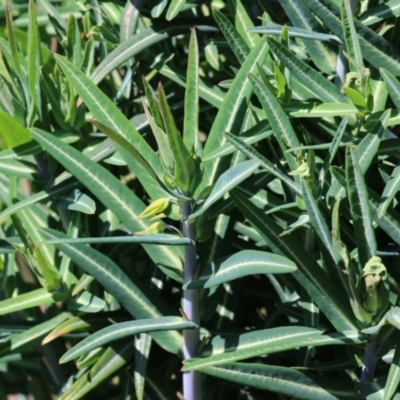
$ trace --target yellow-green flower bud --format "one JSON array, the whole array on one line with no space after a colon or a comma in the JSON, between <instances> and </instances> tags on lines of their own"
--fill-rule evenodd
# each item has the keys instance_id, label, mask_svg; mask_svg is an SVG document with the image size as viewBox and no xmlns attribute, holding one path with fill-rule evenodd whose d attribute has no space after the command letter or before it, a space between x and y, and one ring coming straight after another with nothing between
<instances>
[{"instance_id":1,"label":"yellow-green flower bud","mask_svg":"<svg viewBox=\"0 0 400 400\"><path fill-rule=\"evenodd\" d=\"M156 200L149 205L137 218L139 220L145 218L153 217L154 216L161 213L168 207L170 199L163 198L159 198L161 199Z\"/></svg>"},{"instance_id":2,"label":"yellow-green flower bud","mask_svg":"<svg viewBox=\"0 0 400 400\"><path fill-rule=\"evenodd\" d=\"M149 227L142 231L136 232L133 233L138 236L151 235L163 232L165 229L165 225L163 222L159 221L150 225Z\"/></svg>"}]
</instances>

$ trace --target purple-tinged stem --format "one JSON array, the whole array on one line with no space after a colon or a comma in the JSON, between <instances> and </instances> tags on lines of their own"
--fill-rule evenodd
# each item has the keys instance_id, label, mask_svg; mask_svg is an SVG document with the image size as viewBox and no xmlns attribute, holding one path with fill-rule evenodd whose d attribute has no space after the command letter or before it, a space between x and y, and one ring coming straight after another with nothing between
<instances>
[{"instance_id":1,"label":"purple-tinged stem","mask_svg":"<svg viewBox=\"0 0 400 400\"><path fill-rule=\"evenodd\" d=\"M200 372L197 371L183 372L183 394L185 400L201 400L201 381ZM199 298L197 290L183 290L183 310L189 320L199 325L200 324L199 307ZM197 356L200 340L200 334L199 329L192 329L183 331L183 354L184 360L192 358ZM184 282L185 284L193 280L197 269L196 252L196 246L185 246L184 275ZM190 202L186 202L182 204L183 236L191 239L195 241L195 236L194 223L187 220L188 216L192 213L192 207Z\"/></svg>"},{"instance_id":2,"label":"purple-tinged stem","mask_svg":"<svg viewBox=\"0 0 400 400\"><path fill-rule=\"evenodd\" d=\"M367 344L365 348L363 366L362 364L362 369L360 381L363 382L369 382L373 380L375 372L376 362L376 354L378 346L377 341L377 335L374 334L372 342Z\"/></svg>"}]
</instances>

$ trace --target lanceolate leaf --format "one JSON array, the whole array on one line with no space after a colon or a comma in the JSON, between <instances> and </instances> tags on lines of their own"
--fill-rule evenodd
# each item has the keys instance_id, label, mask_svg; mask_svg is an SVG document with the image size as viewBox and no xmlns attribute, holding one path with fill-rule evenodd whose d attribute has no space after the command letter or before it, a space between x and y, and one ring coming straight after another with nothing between
<instances>
[{"instance_id":1,"label":"lanceolate leaf","mask_svg":"<svg viewBox=\"0 0 400 400\"><path fill-rule=\"evenodd\" d=\"M321 28L314 15L305 5L301 0L281 0L280 4L286 12L294 27L309 31L316 32ZM337 54L333 51L323 42L312 40L304 40L303 42L311 58L321 71L327 73L332 73L335 69Z\"/></svg>"},{"instance_id":2,"label":"lanceolate leaf","mask_svg":"<svg viewBox=\"0 0 400 400\"><path fill-rule=\"evenodd\" d=\"M354 20L355 27L358 34L363 57L376 68L383 67L396 76L400 75L400 52L392 46L382 37L358 21ZM338 7L332 0L302 0L312 12L314 12L326 25L333 33L343 39L343 30Z\"/></svg>"},{"instance_id":3,"label":"lanceolate leaf","mask_svg":"<svg viewBox=\"0 0 400 400\"><path fill-rule=\"evenodd\" d=\"M40 38L37 23L34 0L29 0L29 25L28 40L28 81L31 99L30 118L33 118L33 110L32 106L34 105L41 116L41 102L40 79L40 66L41 62L40 43Z\"/></svg>"},{"instance_id":4,"label":"lanceolate leaf","mask_svg":"<svg viewBox=\"0 0 400 400\"><path fill-rule=\"evenodd\" d=\"M396 0L389 0L376 7L372 7L367 10L360 15L359 21L366 25L371 25L381 21L385 19L400 15L400 3Z\"/></svg>"},{"instance_id":5,"label":"lanceolate leaf","mask_svg":"<svg viewBox=\"0 0 400 400\"><path fill-rule=\"evenodd\" d=\"M65 300L66 294L59 292L55 291L51 292L43 288L32 291L28 293L21 294L15 297L4 300L0 302L0 315L4 315L20 311L42 305L48 304L52 304L58 301Z\"/></svg>"},{"instance_id":6,"label":"lanceolate leaf","mask_svg":"<svg viewBox=\"0 0 400 400\"><path fill-rule=\"evenodd\" d=\"M383 138L384 134L390 115L391 110L386 110L382 115L379 120L372 129L370 133L367 134L357 146L355 149L355 154L357 158L360 169L363 174L367 171L378 151L381 140Z\"/></svg>"},{"instance_id":7,"label":"lanceolate leaf","mask_svg":"<svg viewBox=\"0 0 400 400\"><path fill-rule=\"evenodd\" d=\"M199 51L195 29L193 29L190 39L188 59L187 76L187 84L185 94L184 123L183 138L186 147L190 154L194 150L195 154L199 155L200 149L200 145L198 128L199 106Z\"/></svg>"},{"instance_id":8,"label":"lanceolate leaf","mask_svg":"<svg viewBox=\"0 0 400 400\"><path fill-rule=\"evenodd\" d=\"M186 4L186 0L172 0L168 8L166 16L166 19L169 21L175 18Z\"/></svg>"},{"instance_id":9,"label":"lanceolate leaf","mask_svg":"<svg viewBox=\"0 0 400 400\"><path fill-rule=\"evenodd\" d=\"M400 166L396 166L393 170L391 176L386 184L381 197L381 200L378 211L378 218L381 218L385 213L387 209L392 201L394 197L398 192L400 188Z\"/></svg>"},{"instance_id":10,"label":"lanceolate leaf","mask_svg":"<svg viewBox=\"0 0 400 400\"><path fill-rule=\"evenodd\" d=\"M114 236L98 238L69 238L53 239L44 241L43 243L52 244L62 243L77 244L89 244L112 243L139 243L171 245L194 245L193 240L175 235L165 234L156 234L158 235L140 236Z\"/></svg>"},{"instance_id":11,"label":"lanceolate leaf","mask_svg":"<svg viewBox=\"0 0 400 400\"><path fill-rule=\"evenodd\" d=\"M163 29L158 29L154 27L144 29L137 34L126 40L118 46L103 59L91 76L91 80L97 85L106 76L115 69L142 51L149 48L152 45L168 38L187 33L193 28L193 24L184 25L180 24L175 26ZM218 29L210 26L201 26L195 25L196 29L214 31Z\"/></svg>"},{"instance_id":12,"label":"lanceolate leaf","mask_svg":"<svg viewBox=\"0 0 400 400\"><path fill-rule=\"evenodd\" d=\"M65 353L60 360L60 363L65 363L93 350L94 349L105 345L110 342L140 333L146 333L158 331L164 331L190 329L195 329L199 327L192 322L183 320L182 318L176 317L160 317L162 318L148 319L142 319L135 321L124 322L115 324L100 330L86 338Z\"/></svg>"},{"instance_id":13,"label":"lanceolate leaf","mask_svg":"<svg viewBox=\"0 0 400 400\"><path fill-rule=\"evenodd\" d=\"M249 54L235 78L221 106L212 126L204 151L204 155L207 155L223 144L224 140L222 133L228 131L235 135L239 134L240 129L248 104L249 99L252 92L252 86L248 77L249 73L254 73L257 69L257 63L262 64L266 56L267 46L265 41L261 40ZM223 158L210 161L204 163L204 172L203 187L213 184L221 173L227 168L227 161Z\"/></svg>"},{"instance_id":14,"label":"lanceolate leaf","mask_svg":"<svg viewBox=\"0 0 400 400\"><path fill-rule=\"evenodd\" d=\"M289 327L280 327L236 334L216 336L210 343L211 355L206 355L185 361L183 371L195 370L254 357L264 354L270 354L298 347L302 347L310 345L315 346L365 343L368 336L361 334L357 331L337 332L332 334L322 335L323 332L317 329L297 326L291 326ZM207 353L207 346L205 350Z\"/></svg>"},{"instance_id":15,"label":"lanceolate leaf","mask_svg":"<svg viewBox=\"0 0 400 400\"><path fill-rule=\"evenodd\" d=\"M321 383L317 376L313 377L295 369L279 366L254 363L230 363L219 366L202 368L200 372L239 384L274 392L292 398L308 400L323 400L352 399L357 397L357 393L350 380L337 380L337 378L330 378L328 382Z\"/></svg>"},{"instance_id":16,"label":"lanceolate leaf","mask_svg":"<svg viewBox=\"0 0 400 400\"><path fill-rule=\"evenodd\" d=\"M261 103L272 129L273 129L276 137L288 163L291 170L297 170L297 163L293 154L284 153L288 147L296 147L300 146L300 143L289 120L278 101L268 88L258 79L251 75L249 75L251 81L254 87L255 92Z\"/></svg>"},{"instance_id":17,"label":"lanceolate leaf","mask_svg":"<svg viewBox=\"0 0 400 400\"><path fill-rule=\"evenodd\" d=\"M400 110L400 84L398 80L389 72L382 68L381 67L380 71L383 78L385 82L390 96L397 109Z\"/></svg>"},{"instance_id":18,"label":"lanceolate leaf","mask_svg":"<svg viewBox=\"0 0 400 400\"><path fill-rule=\"evenodd\" d=\"M334 35L326 34L318 32L300 28L294 27L287 27L289 37L296 37L304 39L320 41L325 41L332 42L337 44L341 44L343 43L341 39ZM248 29L249 32L254 32L262 34L267 34L279 36L282 34L282 30L284 27L280 25L269 25L265 26L261 26Z\"/></svg>"},{"instance_id":19,"label":"lanceolate leaf","mask_svg":"<svg viewBox=\"0 0 400 400\"><path fill-rule=\"evenodd\" d=\"M0 343L0 357L10 352L21 350L29 346L33 346L40 342L41 339L49 332L62 322L69 317L69 313L64 312L44 322L38 324L31 328L26 330L23 332L16 335L12 335L9 339Z\"/></svg>"},{"instance_id":20,"label":"lanceolate leaf","mask_svg":"<svg viewBox=\"0 0 400 400\"><path fill-rule=\"evenodd\" d=\"M396 348L387 378L384 393L383 400L390 400L393 396L397 389L400 382L400 346L397 345Z\"/></svg>"},{"instance_id":21,"label":"lanceolate leaf","mask_svg":"<svg viewBox=\"0 0 400 400\"><path fill-rule=\"evenodd\" d=\"M331 282L330 285L326 285L329 277L309 254L293 239L290 236L278 237L282 230L273 220L240 194L236 192L231 192L231 197L244 215L265 239L274 252L287 257L295 263L299 270L292 274L308 292L312 299L335 327L339 330L355 329L354 320L349 303L344 299L336 294L340 292Z\"/></svg>"},{"instance_id":22,"label":"lanceolate leaf","mask_svg":"<svg viewBox=\"0 0 400 400\"><path fill-rule=\"evenodd\" d=\"M334 259L333 249L332 242L332 236L326 222L323 217L320 211L311 191L306 182L303 181L302 184L303 194L303 198L311 224L322 243L331 256L333 261Z\"/></svg>"},{"instance_id":23,"label":"lanceolate leaf","mask_svg":"<svg viewBox=\"0 0 400 400\"><path fill-rule=\"evenodd\" d=\"M174 119L170 109L163 89L160 84L158 90L160 106L165 128L168 136L168 140L175 160L175 168L174 179L179 188L186 194L188 191L195 178L195 164L176 127Z\"/></svg>"},{"instance_id":24,"label":"lanceolate leaf","mask_svg":"<svg viewBox=\"0 0 400 400\"><path fill-rule=\"evenodd\" d=\"M91 390L100 384L104 380L108 378L130 361L134 357L133 340L122 341L108 348L107 349L96 363L91 369L81 376L59 397L59 400L72 400L70 399L78 400L80 399Z\"/></svg>"},{"instance_id":25,"label":"lanceolate leaf","mask_svg":"<svg viewBox=\"0 0 400 400\"><path fill-rule=\"evenodd\" d=\"M35 139L54 157L61 163L78 179L92 191L125 225L132 232L142 231L150 225L143 221L139 221L136 219L145 208L142 202L132 192L107 170L90 160L80 152L69 146L45 132L34 128L32 132ZM159 262L162 266L170 266L175 272L175 278L179 279L178 271L177 267L180 263L177 254L168 247L159 246L155 248L148 248L150 257L157 263Z\"/></svg>"},{"instance_id":26,"label":"lanceolate leaf","mask_svg":"<svg viewBox=\"0 0 400 400\"><path fill-rule=\"evenodd\" d=\"M239 62L242 64L250 51L245 41L239 34L236 29L228 19L219 11L216 8L213 12L214 17L220 29Z\"/></svg>"},{"instance_id":27,"label":"lanceolate leaf","mask_svg":"<svg viewBox=\"0 0 400 400\"><path fill-rule=\"evenodd\" d=\"M140 155L147 160L148 163L155 172L161 176L162 170L161 164L155 153L133 126L124 116L110 99L87 77L74 65L63 57L56 55L56 59L62 70L79 95L93 114L95 119L114 130L121 135L123 139L135 146Z\"/></svg>"},{"instance_id":28,"label":"lanceolate leaf","mask_svg":"<svg viewBox=\"0 0 400 400\"><path fill-rule=\"evenodd\" d=\"M217 181L214 187L204 203L200 206L199 210L194 213L190 215L189 220L193 220L200 215L214 203L221 198L227 193L250 176L260 166L260 162L257 160L248 160L231 168L220 176Z\"/></svg>"},{"instance_id":29,"label":"lanceolate leaf","mask_svg":"<svg viewBox=\"0 0 400 400\"><path fill-rule=\"evenodd\" d=\"M365 265L371 257L376 256L377 246L374 229L372 223L372 218L369 203L369 197L361 169L360 169L358 160L356 157L354 149L349 145L346 150L346 175L347 191L349 199L351 212L353 220L355 234L358 250L358 254L361 264Z\"/></svg>"},{"instance_id":30,"label":"lanceolate leaf","mask_svg":"<svg viewBox=\"0 0 400 400\"><path fill-rule=\"evenodd\" d=\"M269 38L268 43L273 51L277 56L293 74L297 76L299 80L307 86L321 100L328 103L336 103L334 102L348 103L347 99L333 83L329 81L294 55L291 51L274 39Z\"/></svg>"},{"instance_id":31,"label":"lanceolate leaf","mask_svg":"<svg viewBox=\"0 0 400 400\"><path fill-rule=\"evenodd\" d=\"M116 264L103 254L85 245L79 244L72 244L60 243L55 246L71 258L74 262L81 266L86 272L94 277L103 285L105 289L117 299L126 309L130 314L136 318L160 318L164 313L173 314L167 305L159 298L147 290L138 282L133 282ZM161 346L167 350L175 353L179 351L180 347L180 336L175 332L168 333L154 334L154 338ZM57 239L68 238L66 235L49 229L42 230L42 234L47 239Z\"/></svg>"},{"instance_id":32,"label":"lanceolate leaf","mask_svg":"<svg viewBox=\"0 0 400 400\"><path fill-rule=\"evenodd\" d=\"M197 279L185 285L186 289L190 289L209 288L244 276L256 274L274 274L294 272L297 268L293 262L284 257L270 253L253 250L243 250L225 259L213 262L206 267Z\"/></svg>"},{"instance_id":33,"label":"lanceolate leaf","mask_svg":"<svg viewBox=\"0 0 400 400\"><path fill-rule=\"evenodd\" d=\"M278 178L289 187L297 194L301 194L301 189L299 185L277 167L259 153L252 147L248 145L242 140L234 135L230 133L226 132L225 134L229 142L233 144L236 148L242 152L248 157L260 161L260 166L264 167L267 171Z\"/></svg>"},{"instance_id":34,"label":"lanceolate leaf","mask_svg":"<svg viewBox=\"0 0 400 400\"><path fill-rule=\"evenodd\" d=\"M354 65L351 61L349 64L351 71L358 72L360 67L364 67L364 64L360 46L356 30L354 25L352 13L349 0L341 0L340 5L341 16L343 25L343 34L345 41L346 46L346 50L351 59L355 61L357 65Z\"/></svg>"}]
</instances>

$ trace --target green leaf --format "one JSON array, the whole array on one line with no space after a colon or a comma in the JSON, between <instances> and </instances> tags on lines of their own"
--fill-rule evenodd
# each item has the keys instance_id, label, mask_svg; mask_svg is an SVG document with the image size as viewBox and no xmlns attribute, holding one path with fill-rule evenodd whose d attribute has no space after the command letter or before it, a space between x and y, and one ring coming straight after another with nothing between
<instances>
[{"instance_id":1,"label":"green leaf","mask_svg":"<svg viewBox=\"0 0 400 400\"><path fill-rule=\"evenodd\" d=\"M174 180L180 189L186 194L189 190L190 186L194 183L196 170L194 162L185 145L183 140L176 127L175 122L167 101L163 88L160 83L158 92L159 96L160 108L167 134L169 143L175 160L175 167Z\"/></svg>"},{"instance_id":2,"label":"green leaf","mask_svg":"<svg viewBox=\"0 0 400 400\"><path fill-rule=\"evenodd\" d=\"M338 44L343 44L341 39L334 35L326 34L318 32L300 28L287 26L287 29L289 37L295 37L303 39L311 40L324 41L330 42ZM249 32L254 32L262 34L281 36L284 26L278 25L268 25L266 26L260 26L248 29Z\"/></svg>"},{"instance_id":3,"label":"green leaf","mask_svg":"<svg viewBox=\"0 0 400 400\"><path fill-rule=\"evenodd\" d=\"M260 40L259 36L249 33L248 29L253 27L254 25L252 20L245 8L243 3L239 0L228 0L228 6L230 11L233 16L235 26L239 34L244 40L247 44L250 49L252 49L257 45Z\"/></svg>"},{"instance_id":4,"label":"green leaf","mask_svg":"<svg viewBox=\"0 0 400 400\"><path fill-rule=\"evenodd\" d=\"M169 6L167 11L166 18L169 22L170 21L176 17L186 4L186 0L171 0L171 2Z\"/></svg>"},{"instance_id":5,"label":"green leaf","mask_svg":"<svg viewBox=\"0 0 400 400\"><path fill-rule=\"evenodd\" d=\"M190 38L188 59L187 76L187 82L185 94L184 120L183 135L183 140L188 151L191 152L194 150L195 154L199 155L201 147L198 130L199 108L199 51L196 33L195 29L193 29Z\"/></svg>"},{"instance_id":6,"label":"green leaf","mask_svg":"<svg viewBox=\"0 0 400 400\"><path fill-rule=\"evenodd\" d=\"M281 0L280 4L286 12L294 27L303 29L309 32L316 32L321 29L320 25L314 15L305 5L301 0ZM332 74L335 70L337 55L326 43L320 41L310 40L304 40L303 43L306 48L308 53L315 64L321 71L328 74Z\"/></svg>"},{"instance_id":7,"label":"green leaf","mask_svg":"<svg viewBox=\"0 0 400 400\"><path fill-rule=\"evenodd\" d=\"M225 194L231 190L250 176L257 170L261 163L257 160L248 160L231 168L227 171L222 174L218 179L210 194L205 201L205 202L200 205L199 209L189 216L189 221L194 219L200 215L218 200L222 198Z\"/></svg>"},{"instance_id":8,"label":"green leaf","mask_svg":"<svg viewBox=\"0 0 400 400\"><path fill-rule=\"evenodd\" d=\"M19 161L12 159L7 159L5 160L0 160L0 171L6 175L8 175L26 178L32 180L36 179L40 177L37 169L34 164Z\"/></svg>"},{"instance_id":9,"label":"green leaf","mask_svg":"<svg viewBox=\"0 0 400 400\"><path fill-rule=\"evenodd\" d=\"M236 279L249 275L260 274L276 274L294 272L297 268L293 262L284 257L270 253L253 250L243 250L229 257L210 263L203 269L201 274L197 279L190 282L184 286L184 289L192 289L209 288Z\"/></svg>"},{"instance_id":10,"label":"green leaf","mask_svg":"<svg viewBox=\"0 0 400 400\"><path fill-rule=\"evenodd\" d=\"M251 81L254 87L255 92L261 103L272 129L273 129L282 151L286 150L287 146L292 147L298 147L300 143L292 126L289 120L278 101L268 88L258 79L251 75L249 75ZM294 170L298 167L292 155L290 155L289 163L290 160L290 168Z\"/></svg>"},{"instance_id":11,"label":"green leaf","mask_svg":"<svg viewBox=\"0 0 400 400\"><path fill-rule=\"evenodd\" d=\"M32 106L34 105L40 116L42 111L40 83L41 62L40 39L37 23L34 0L29 0L29 13L28 36L28 81L30 93L32 101L30 112L30 119L33 119L33 110Z\"/></svg>"},{"instance_id":12,"label":"green leaf","mask_svg":"<svg viewBox=\"0 0 400 400\"><path fill-rule=\"evenodd\" d=\"M119 342L106 350L100 358L92 368L77 379L59 398L59 400L71 400L69 399L79 400L94 388L98 386L100 382L108 378L130 361L134 357L133 340Z\"/></svg>"},{"instance_id":13,"label":"green leaf","mask_svg":"<svg viewBox=\"0 0 400 400\"><path fill-rule=\"evenodd\" d=\"M263 139L270 137L273 131L269 130L269 124L267 120L263 120L247 131L242 133L238 138L248 145L251 145L259 142ZM226 143L218 149L217 149L201 160L205 161L231 154L237 150L235 146L230 143Z\"/></svg>"},{"instance_id":14,"label":"green leaf","mask_svg":"<svg viewBox=\"0 0 400 400\"><path fill-rule=\"evenodd\" d=\"M249 54L236 76L218 111L207 140L204 151L204 157L224 144L223 132L231 132L235 135L239 134L241 126L248 104L252 91L252 86L249 77L249 73L254 73L257 69L257 63L262 64L266 56L267 46L265 40L260 40L254 49ZM220 174L227 169L227 160L223 158L210 161L204 163L204 170L203 185L201 189L214 183Z\"/></svg>"},{"instance_id":15,"label":"green leaf","mask_svg":"<svg viewBox=\"0 0 400 400\"><path fill-rule=\"evenodd\" d=\"M383 79L384 80L390 96L394 104L399 111L400 109L400 84L398 80L389 72L383 68L380 68L380 72Z\"/></svg>"},{"instance_id":16,"label":"green leaf","mask_svg":"<svg viewBox=\"0 0 400 400\"><path fill-rule=\"evenodd\" d=\"M110 342L140 333L146 333L160 331L178 330L189 329L194 329L198 328L197 325L189 321L185 321L181 318L177 317L160 317L162 318L150 319L142 319L135 321L131 321L114 324L100 330L86 338L70 349L64 354L60 360L60 363L65 363L74 359L94 349L105 345Z\"/></svg>"},{"instance_id":17,"label":"green leaf","mask_svg":"<svg viewBox=\"0 0 400 400\"><path fill-rule=\"evenodd\" d=\"M71 258L74 262L81 266L86 272L96 278L110 294L112 294L130 314L136 318L159 318L166 312L173 314L162 300L141 286L140 282L134 282L110 259L99 252L85 245L79 244L58 243L56 247ZM180 336L176 333L171 333L153 334L156 341L166 350L175 353L180 350ZM67 239L67 235L48 229L42 229L41 231L44 237L48 239Z\"/></svg>"},{"instance_id":18,"label":"green leaf","mask_svg":"<svg viewBox=\"0 0 400 400\"><path fill-rule=\"evenodd\" d=\"M274 39L268 38L268 44L270 45L271 49L276 55L294 75L314 93L321 100L328 103L348 103L347 99L333 83L328 80L312 68L295 56L291 51Z\"/></svg>"},{"instance_id":19,"label":"green leaf","mask_svg":"<svg viewBox=\"0 0 400 400\"><path fill-rule=\"evenodd\" d=\"M387 0L383 4L376 7L372 7L364 11L359 17L359 21L365 25L371 25L381 21L385 19L400 15L400 5L397 0Z\"/></svg>"},{"instance_id":20,"label":"green leaf","mask_svg":"<svg viewBox=\"0 0 400 400\"><path fill-rule=\"evenodd\" d=\"M21 294L15 297L0 301L0 315L4 315L20 311L42 305L48 304L52 304L58 301L64 300L66 296L64 293L56 292L58 291L50 292L44 288L40 288L32 291L28 293Z\"/></svg>"},{"instance_id":21,"label":"green leaf","mask_svg":"<svg viewBox=\"0 0 400 400\"><path fill-rule=\"evenodd\" d=\"M331 281L329 286L325 283L330 280L327 274L316 262L313 257L302 248L295 239L287 235L283 237L279 237L282 230L272 219L249 201L242 195L235 192L230 192L231 196L237 206L248 220L257 230L275 253L280 254L288 258L296 264L298 270L292 274L308 292L313 300L336 328L340 330L356 329L353 316L349 304L347 300L336 294L340 292Z\"/></svg>"},{"instance_id":22,"label":"green leaf","mask_svg":"<svg viewBox=\"0 0 400 400\"><path fill-rule=\"evenodd\" d=\"M388 208L394 197L398 192L400 188L400 166L396 166L393 170L391 175L382 193L381 199L378 210L378 218L382 218Z\"/></svg>"},{"instance_id":23,"label":"green leaf","mask_svg":"<svg viewBox=\"0 0 400 400\"><path fill-rule=\"evenodd\" d=\"M311 346L320 346L364 343L368 340L366 335L362 335L357 331L348 331L322 335L323 331L312 328L297 326L287 326L248 332L219 335L213 338L209 346L211 350L211 355L193 358L184 362L183 371L200 370L204 368L268 354L275 353L299 347Z\"/></svg>"},{"instance_id":24,"label":"green leaf","mask_svg":"<svg viewBox=\"0 0 400 400\"><path fill-rule=\"evenodd\" d=\"M250 50L245 41L239 34L239 33L226 16L216 9L213 10L213 15L220 29L239 62L242 64L248 55Z\"/></svg>"},{"instance_id":25,"label":"green leaf","mask_svg":"<svg viewBox=\"0 0 400 400\"><path fill-rule=\"evenodd\" d=\"M369 197L361 169L359 165L359 161L352 146L348 146L346 150L346 176L347 190L353 222L358 254L361 265L365 265L369 259L376 255L377 245L373 226L371 213L369 205Z\"/></svg>"},{"instance_id":26,"label":"green leaf","mask_svg":"<svg viewBox=\"0 0 400 400\"><path fill-rule=\"evenodd\" d=\"M60 196L60 198L56 200L55 204L56 203L58 207L66 208L73 211L78 211L87 214L94 214L96 210L96 205L93 199L79 190L80 189L75 189L66 196Z\"/></svg>"},{"instance_id":27,"label":"green leaf","mask_svg":"<svg viewBox=\"0 0 400 400\"><path fill-rule=\"evenodd\" d=\"M9 149L29 142L33 139L31 133L24 127L12 116L5 112L0 109L0 134L2 138L2 150Z\"/></svg>"},{"instance_id":28,"label":"green leaf","mask_svg":"<svg viewBox=\"0 0 400 400\"><path fill-rule=\"evenodd\" d=\"M397 389L400 382L400 346L397 345L395 351L392 362L390 366L389 373L388 373L385 387L384 392L383 400L391 400Z\"/></svg>"},{"instance_id":29,"label":"green leaf","mask_svg":"<svg viewBox=\"0 0 400 400\"><path fill-rule=\"evenodd\" d=\"M146 334L135 335L134 343L136 355L133 375L133 379L135 388L135 393L138 400L142 400L144 396L144 391L145 383L149 381L148 372L148 362L151 349L152 345L152 339L150 335ZM162 389L166 389L163 386Z\"/></svg>"},{"instance_id":30,"label":"green leaf","mask_svg":"<svg viewBox=\"0 0 400 400\"><path fill-rule=\"evenodd\" d=\"M138 221L137 218L145 207L141 201L135 196L133 192L121 183L118 179L105 169L89 159L78 151L43 131L33 128L32 132L35 139L54 157L61 163L78 179L85 185L87 184L92 193L121 220L130 232L142 231L150 225L143 221ZM180 279L180 272L177 267L180 263L178 256L171 248L161 246L148 248L147 249L151 258L157 263L167 272L172 273L175 279Z\"/></svg>"},{"instance_id":31,"label":"green leaf","mask_svg":"<svg viewBox=\"0 0 400 400\"><path fill-rule=\"evenodd\" d=\"M382 37L357 20L354 20L355 28L359 36L359 40L363 57L376 68L382 67L386 69L396 76L400 75L400 54L398 50L391 45ZM301 0L306 4L308 8L318 16L333 33L343 39L343 30L338 7L330 0Z\"/></svg>"},{"instance_id":32,"label":"green leaf","mask_svg":"<svg viewBox=\"0 0 400 400\"><path fill-rule=\"evenodd\" d=\"M69 317L70 313L63 312L57 316L50 319L44 322L40 323L29 329L28 329L21 333L16 335L12 335L9 339L7 339L0 344L0 356L19 350L22 350L33 346L39 343L44 336L62 322Z\"/></svg>"},{"instance_id":33,"label":"green leaf","mask_svg":"<svg viewBox=\"0 0 400 400\"><path fill-rule=\"evenodd\" d=\"M363 174L367 171L378 151L381 140L384 136L386 128L385 128L389 120L391 111L390 108L384 112L368 134L365 136L355 149L355 154L358 160L358 163Z\"/></svg>"},{"instance_id":34,"label":"green leaf","mask_svg":"<svg viewBox=\"0 0 400 400\"><path fill-rule=\"evenodd\" d=\"M67 24L67 38L66 53L67 59L71 61L75 66L80 67L82 63L82 49L81 40L78 23L73 15L71 14L68 19Z\"/></svg>"},{"instance_id":35,"label":"green leaf","mask_svg":"<svg viewBox=\"0 0 400 400\"><path fill-rule=\"evenodd\" d=\"M101 123L115 131L127 142L132 144L134 143L137 150L140 154L157 174L161 175L162 171L162 167L159 160L154 152L125 116L121 112L111 100L100 90L96 86L88 77L69 61L58 55L54 55L57 61L68 80L93 114L94 118Z\"/></svg>"},{"instance_id":36,"label":"green leaf","mask_svg":"<svg viewBox=\"0 0 400 400\"><path fill-rule=\"evenodd\" d=\"M53 239L44 241L43 243L52 244L64 243L73 244L90 244L113 243L136 243L159 244L163 245L174 246L194 245L193 240L175 235L165 234L157 234L159 235L139 236L115 236L96 238L89 237L83 238L69 238Z\"/></svg>"},{"instance_id":37,"label":"green leaf","mask_svg":"<svg viewBox=\"0 0 400 400\"><path fill-rule=\"evenodd\" d=\"M287 175L266 158L259 153L252 147L248 145L242 140L238 137L227 132L225 134L229 142L233 144L236 148L242 152L248 157L260 161L260 165L264 168L270 173L278 178L297 194L301 195L301 189L299 185L295 182Z\"/></svg>"},{"instance_id":38,"label":"green leaf","mask_svg":"<svg viewBox=\"0 0 400 400\"><path fill-rule=\"evenodd\" d=\"M347 398L352 399L357 397L357 393L350 381L342 380L335 378L330 378L328 382L320 383L321 379L317 376L307 375L293 368L254 363L228 363L221 366L201 368L201 372L239 384L277 393L292 398L308 400L334 400Z\"/></svg>"},{"instance_id":39,"label":"green leaf","mask_svg":"<svg viewBox=\"0 0 400 400\"><path fill-rule=\"evenodd\" d=\"M106 307L106 301L98 297L87 291L85 291L77 296L67 303L68 310L74 311L78 311L84 313L98 313Z\"/></svg>"},{"instance_id":40,"label":"green leaf","mask_svg":"<svg viewBox=\"0 0 400 400\"><path fill-rule=\"evenodd\" d=\"M349 63L350 71L359 72L360 68L365 66L364 65L361 49L356 30L354 24L353 20L353 16L349 0L340 0L340 7L341 17L343 28L343 36L345 40L346 50L351 60L354 60L357 65L355 65L351 62Z\"/></svg>"},{"instance_id":41,"label":"green leaf","mask_svg":"<svg viewBox=\"0 0 400 400\"><path fill-rule=\"evenodd\" d=\"M103 59L101 63L97 67L91 76L91 81L97 84L104 79L104 77L124 63L142 51L147 49L154 44L171 37L188 33L193 27L193 24L180 24L175 26L162 29L154 27L144 29L119 45ZM214 31L217 29L213 27L194 25L200 29L204 27L207 30Z\"/></svg>"},{"instance_id":42,"label":"green leaf","mask_svg":"<svg viewBox=\"0 0 400 400\"><path fill-rule=\"evenodd\" d=\"M311 224L322 243L333 259L334 259L334 255L332 243L332 236L329 229L327 224L320 211L317 203L307 183L303 179L302 183L303 195L303 200L305 204L307 213L309 217Z\"/></svg>"},{"instance_id":43,"label":"green leaf","mask_svg":"<svg viewBox=\"0 0 400 400\"><path fill-rule=\"evenodd\" d=\"M351 115L355 115L360 111L353 104L349 103L328 103L306 102L296 102L292 101L289 105L284 108L290 117L303 118L320 118L329 117Z\"/></svg>"}]
</instances>

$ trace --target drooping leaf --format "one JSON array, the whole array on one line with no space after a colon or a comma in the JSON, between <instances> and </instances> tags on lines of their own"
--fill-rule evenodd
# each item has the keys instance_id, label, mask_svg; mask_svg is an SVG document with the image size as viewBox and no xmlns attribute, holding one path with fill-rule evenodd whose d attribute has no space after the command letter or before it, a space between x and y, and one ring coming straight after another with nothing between
<instances>
[{"instance_id":1,"label":"drooping leaf","mask_svg":"<svg viewBox=\"0 0 400 400\"><path fill-rule=\"evenodd\" d=\"M298 347L302 347L310 345L315 346L333 345L364 343L367 341L367 336L362 334L357 331L337 332L332 334L322 335L322 331L317 329L297 326L291 326L289 327L279 327L236 334L224 335L219 335L213 338L211 342L205 350L206 354L200 357L193 358L184 362L183 371L195 370L250 358L263 354L270 354Z\"/></svg>"},{"instance_id":2,"label":"drooping leaf","mask_svg":"<svg viewBox=\"0 0 400 400\"><path fill-rule=\"evenodd\" d=\"M142 319L135 321L123 322L115 324L100 330L86 338L70 349L64 354L60 360L60 363L65 363L93 350L94 349L105 345L110 342L124 338L135 334L159 331L179 330L188 329L196 329L197 325L189 321L185 321L181 318L177 317L160 317L162 318Z\"/></svg>"},{"instance_id":3,"label":"drooping leaf","mask_svg":"<svg viewBox=\"0 0 400 400\"><path fill-rule=\"evenodd\" d=\"M86 271L100 282L108 292L112 294L127 310L130 314L136 318L157 318L162 316L166 313L170 314L174 314L165 303L148 290L142 286L140 282L134 282L111 260L101 253L85 245L79 244L74 244L60 243L55 246L66 254ZM167 333L153 334L155 339L162 347L171 352L177 353L180 348L180 336L175 332ZM42 230L43 235L48 239L59 239L63 238L67 239L67 236L63 234L50 229Z\"/></svg>"},{"instance_id":4,"label":"drooping leaf","mask_svg":"<svg viewBox=\"0 0 400 400\"><path fill-rule=\"evenodd\" d=\"M255 274L274 274L294 272L297 268L293 262L284 257L275 254L253 250L243 250L227 258L213 262L203 269L202 273L199 277L185 285L184 288L189 289L209 288L245 276Z\"/></svg>"}]
</instances>

